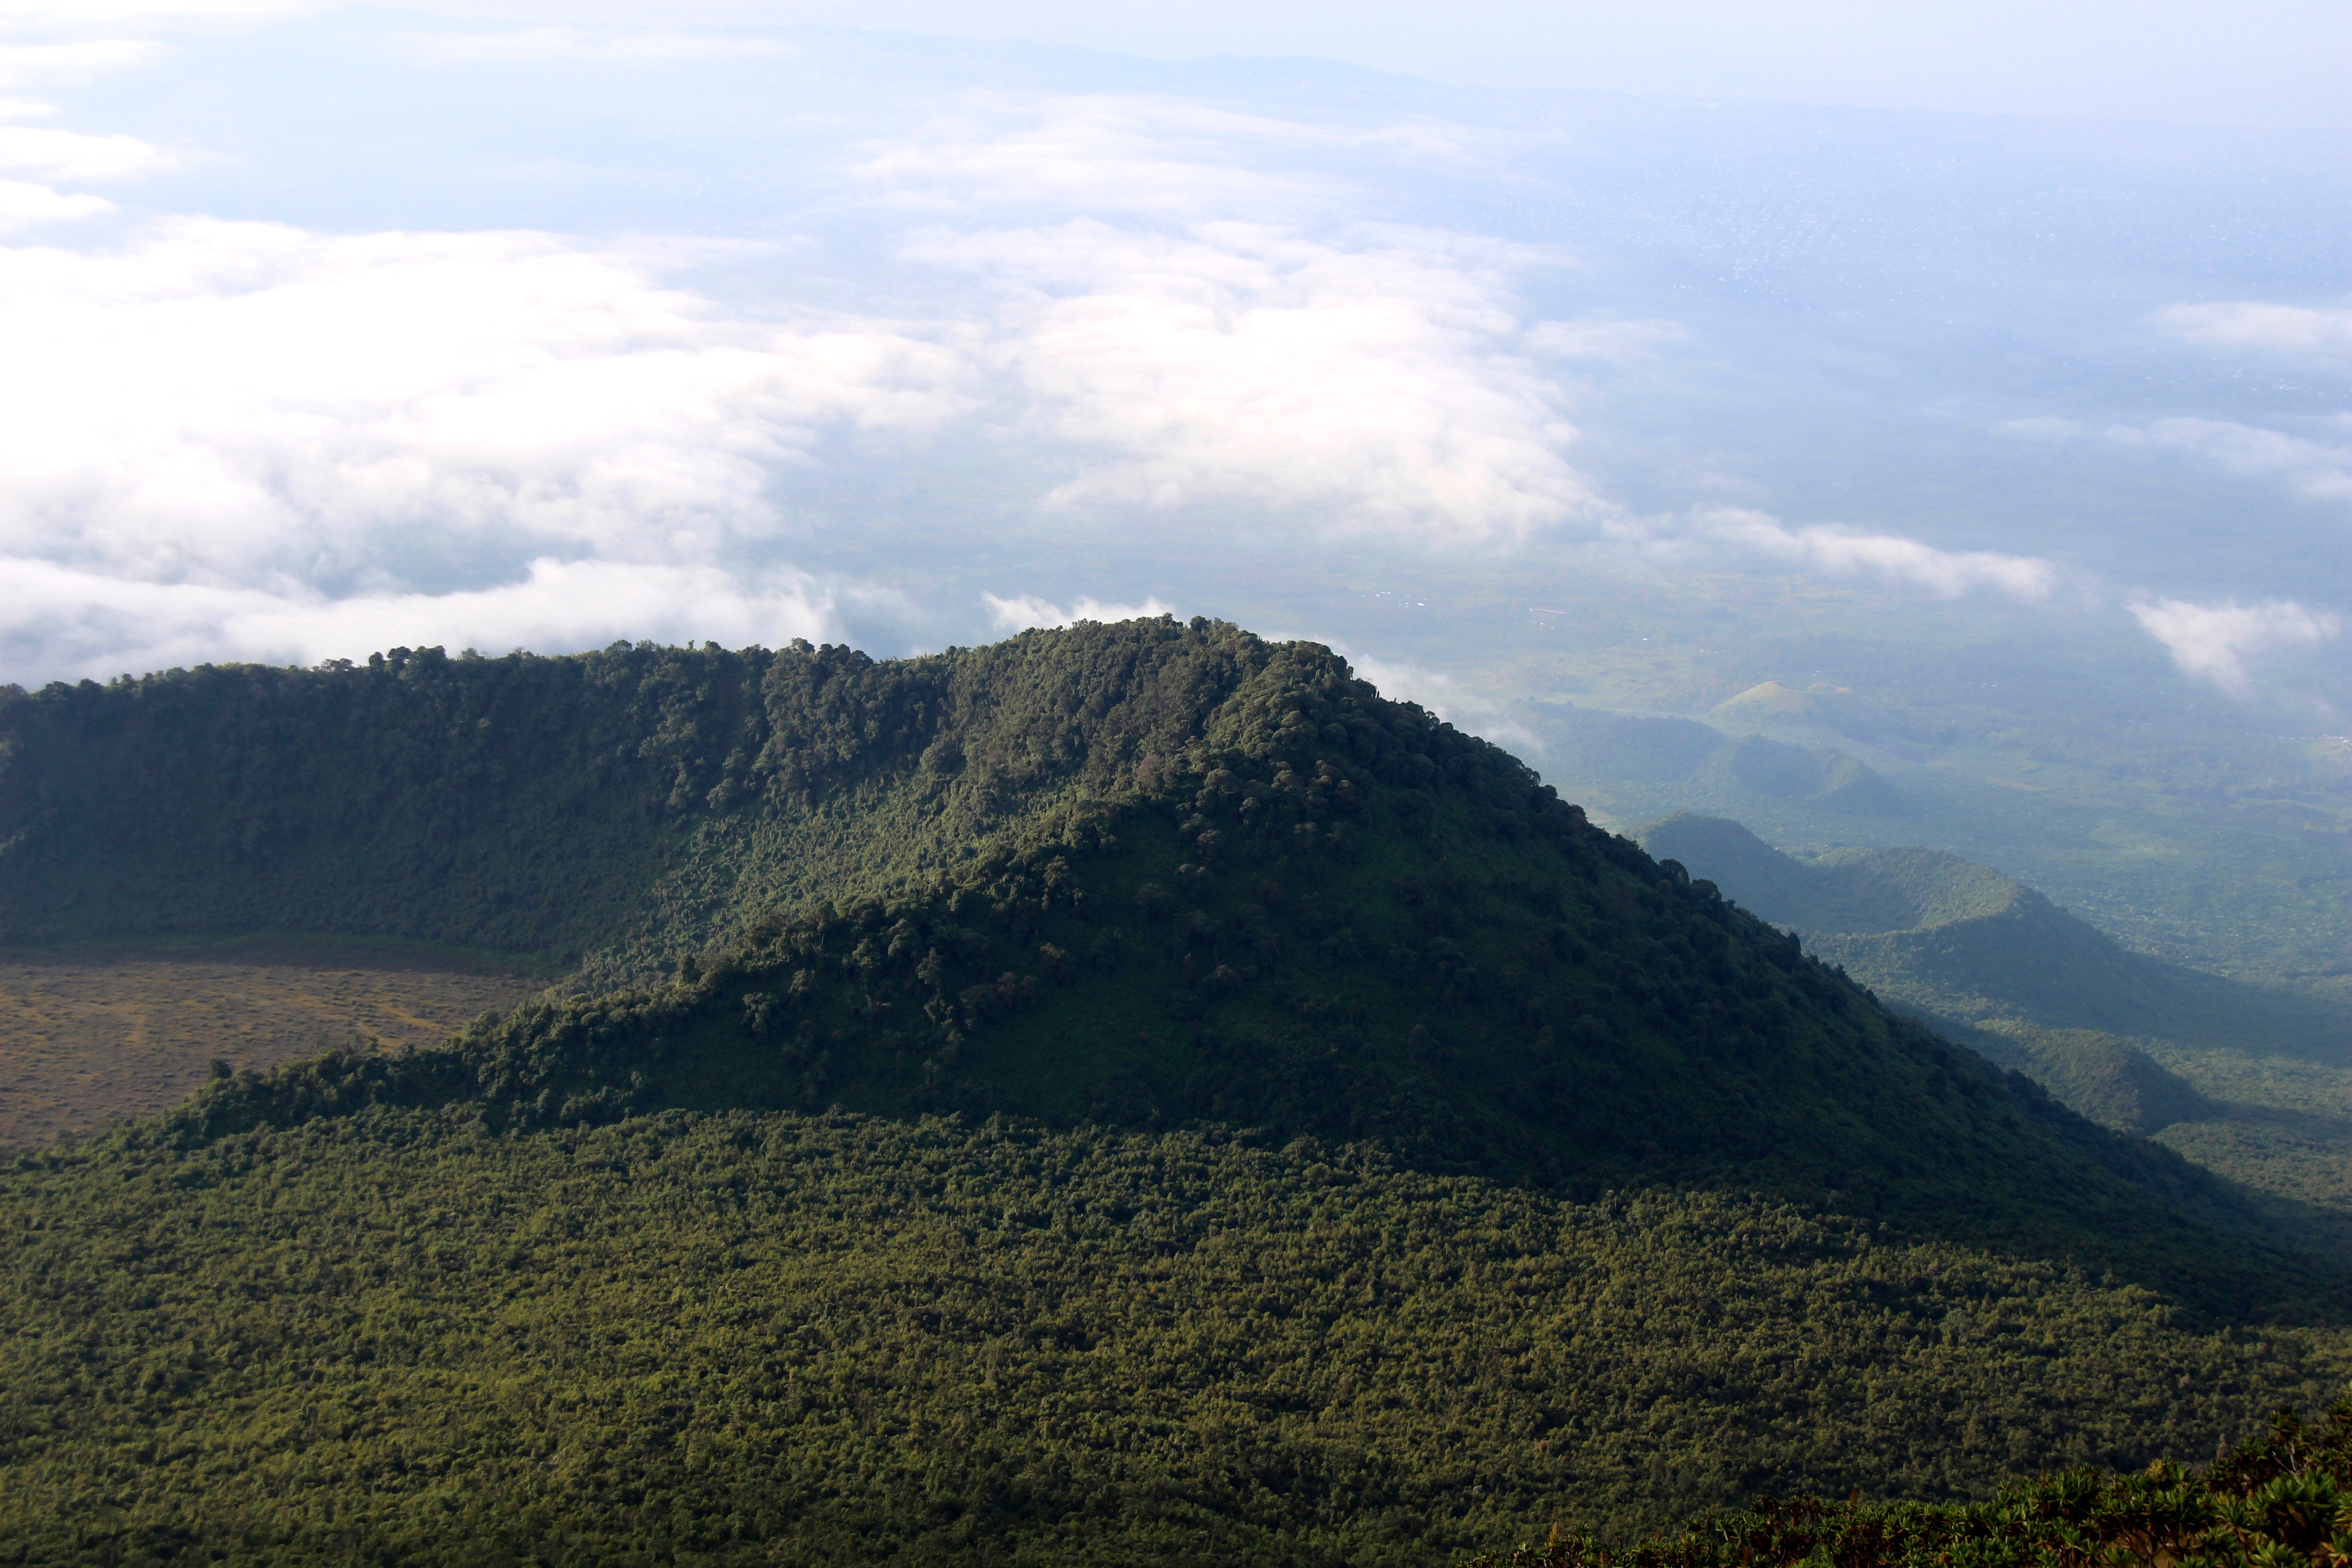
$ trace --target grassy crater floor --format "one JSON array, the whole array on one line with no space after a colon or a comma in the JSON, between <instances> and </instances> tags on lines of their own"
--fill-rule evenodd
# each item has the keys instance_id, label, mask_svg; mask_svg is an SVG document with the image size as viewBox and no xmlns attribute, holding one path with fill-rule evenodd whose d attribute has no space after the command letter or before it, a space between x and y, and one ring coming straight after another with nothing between
<instances>
[{"instance_id":1,"label":"grassy crater floor","mask_svg":"<svg viewBox=\"0 0 2352 1568\"><path fill-rule=\"evenodd\" d=\"M2352 1373L2352 1333L2325 1327L2194 1327L2147 1291L1741 1196L1643 1191L1579 1205L1487 1182L1398 1170L1363 1151L1222 1135L675 1110L591 1130L493 1135L462 1110L367 1112L173 1151L132 1142L17 1160L0 1192L0 1561L961 1563L1437 1563L1564 1523L1620 1538L1766 1492L1969 1499L2044 1468L2206 1459L2282 1403L2324 1407Z\"/></svg>"},{"instance_id":2,"label":"grassy crater floor","mask_svg":"<svg viewBox=\"0 0 2352 1568\"><path fill-rule=\"evenodd\" d=\"M262 1070L362 1037L391 1047L436 1045L483 1010L504 1010L546 987L547 978L509 972L482 960L409 943L353 942L275 934L235 939L0 950L0 1150L36 1148L89 1134L110 1120L168 1109L205 1081L215 1058L239 1069Z\"/></svg>"}]
</instances>

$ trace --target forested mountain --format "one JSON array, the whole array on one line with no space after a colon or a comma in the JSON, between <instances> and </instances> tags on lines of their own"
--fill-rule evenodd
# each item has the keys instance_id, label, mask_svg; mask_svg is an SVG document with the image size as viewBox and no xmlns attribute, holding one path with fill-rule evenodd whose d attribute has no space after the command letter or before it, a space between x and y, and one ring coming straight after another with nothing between
<instances>
[{"instance_id":1,"label":"forested mountain","mask_svg":"<svg viewBox=\"0 0 2352 1568\"><path fill-rule=\"evenodd\" d=\"M1772 929L1583 819L1506 752L1375 693L1325 648L1165 620L1025 635L992 647L880 665L845 649L613 651L573 659L401 658L351 669L205 671L11 700L8 916L20 934L211 921L530 943L578 941L609 969L678 954L668 983L530 1005L413 1059L352 1058L220 1091L182 1120L187 1136L363 1102L480 1102L502 1125L568 1127L667 1107L962 1110L1156 1125L1202 1120L1384 1142L1423 1165L1593 1189L1638 1178L1764 1190L1983 1240L2077 1253L2214 1301L2252 1300L2294 1271L2206 1229L2254 1225L2234 1195L2168 1152L2115 1138L1871 1000Z\"/></svg>"},{"instance_id":2,"label":"forested mountain","mask_svg":"<svg viewBox=\"0 0 2352 1568\"><path fill-rule=\"evenodd\" d=\"M1076 628L887 665L844 649L621 650L568 659L400 658L320 671L209 670L10 697L0 708L0 908L17 940L241 926L363 931L583 955L578 981L429 1050L340 1052L268 1075L224 1075L181 1110L13 1166L0 1194L8 1279L0 1517L30 1562L186 1550L293 1562L340 1550L395 1561L797 1560L1430 1562L1573 1506L1619 1530L1776 1486L1902 1487L1970 1497L2015 1469L2081 1458L2129 1463L2210 1443L2278 1397L2324 1397L2347 1371L2336 1275L2268 1242L2239 1194L2163 1149L2105 1131L1904 1016L1675 866L1591 825L1506 752L1374 692L1325 648L1164 620Z\"/></svg>"}]
</instances>

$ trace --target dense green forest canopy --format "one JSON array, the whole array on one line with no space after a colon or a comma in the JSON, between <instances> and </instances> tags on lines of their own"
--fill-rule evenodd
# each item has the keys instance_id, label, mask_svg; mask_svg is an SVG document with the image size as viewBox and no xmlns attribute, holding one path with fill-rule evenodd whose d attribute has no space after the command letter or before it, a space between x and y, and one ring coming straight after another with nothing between
<instances>
[{"instance_id":1,"label":"dense green forest canopy","mask_svg":"<svg viewBox=\"0 0 2352 1568\"><path fill-rule=\"evenodd\" d=\"M2352 1397L2346 1397L2313 1426L2293 1407L2277 1413L2266 1432L2199 1468L2159 1460L2137 1474L2105 1473L2085 1467L2012 1483L1988 1502L1958 1505L1907 1499L1893 1502L1764 1498L1745 1510L1705 1518L1627 1547L1614 1546L1589 1532L1553 1532L1542 1542L1478 1557L1468 1568L1763 1568L1826 1562L1839 1568L2100 1568L2110 1563L2179 1564L2185 1568L2332 1568L2352 1560Z\"/></svg>"},{"instance_id":2,"label":"dense green forest canopy","mask_svg":"<svg viewBox=\"0 0 2352 1568\"><path fill-rule=\"evenodd\" d=\"M2281 1402L2324 1403L2352 1371L2340 1330L2197 1326L2150 1292L2063 1263L1997 1256L1751 1196L1633 1189L1580 1203L1477 1177L1417 1173L1372 1148L1239 1135L775 1112L666 1112L584 1130L500 1131L470 1105L327 1117L180 1146L124 1137L0 1168L0 1562L1054 1563L1437 1564L1564 1523L1617 1538L1766 1492L1969 1500L2041 1467L2204 1459Z\"/></svg>"},{"instance_id":3,"label":"dense green forest canopy","mask_svg":"<svg viewBox=\"0 0 2352 1568\"><path fill-rule=\"evenodd\" d=\"M592 977L647 976L679 951L737 933L774 908L900 889L972 857L992 837L1149 780L1152 772L1297 724L1349 765L1412 785L1427 763L1429 716L1383 702L1326 648L1266 643L1234 627L1160 620L1024 636L991 647L880 663L847 647L725 649L620 645L585 656L482 658L407 649L311 669L210 666L115 682L0 692L0 939L47 940L169 931L289 930L386 934L586 960Z\"/></svg>"}]
</instances>

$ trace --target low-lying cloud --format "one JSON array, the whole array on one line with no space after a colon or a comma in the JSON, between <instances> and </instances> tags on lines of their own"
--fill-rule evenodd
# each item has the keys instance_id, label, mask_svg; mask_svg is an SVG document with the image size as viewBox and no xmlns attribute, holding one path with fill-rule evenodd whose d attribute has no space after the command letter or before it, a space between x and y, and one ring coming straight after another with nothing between
<instances>
[{"instance_id":1,"label":"low-lying cloud","mask_svg":"<svg viewBox=\"0 0 2352 1568\"><path fill-rule=\"evenodd\" d=\"M0 233L62 222L70 222L96 217L117 211L114 203L89 194L63 194L45 185L28 182L0 180Z\"/></svg>"},{"instance_id":2,"label":"low-lying cloud","mask_svg":"<svg viewBox=\"0 0 2352 1568\"><path fill-rule=\"evenodd\" d=\"M1086 622L1110 623L1173 615L1173 607L1149 595L1140 603L1107 603L1087 595L1077 598L1066 607L1031 595L1007 598L988 593L982 596L994 627L1006 633L1030 629L1064 627Z\"/></svg>"},{"instance_id":3,"label":"low-lying cloud","mask_svg":"<svg viewBox=\"0 0 2352 1568\"><path fill-rule=\"evenodd\" d=\"M2050 562L1727 510L1638 521L1577 464L1577 365L1661 355L1695 332L1672 320L1543 316L1531 301L1576 267L1564 250L1367 218L1390 174L1473 165L1491 150L1456 128L1418 122L1333 130L1142 94L965 95L910 111L912 129L845 153L824 234L728 251L739 275L768 255L763 305L735 309L677 281L719 247L520 232L323 234L285 225L131 216L89 245L0 246L0 329L13 373L0 386L0 552L12 573L0 627L16 673L221 658L342 658L387 642L580 647L625 635L772 640L838 629L836 600L786 566L818 526L926 528L860 510L856 475L919 468L931 451L982 449L1004 516L1087 530L1137 527L1420 552L1511 552L1599 536L1785 571L1874 578L1936 594L2044 598L2057 582ZM404 36L403 48L443 66L688 59L774 47L761 39L551 27ZM138 139L0 123L0 165L51 181L130 179L181 156ZM2326 443L2199 421L2166 421L2142 437L2325 489L2344 464ZM119 214L102 196L0 179L0 229ZM1003 629L1165 612L1163 604L988 597L985 611ZM0 70L57 79L146 62L152 48L110 44L97 53L0 56ZM837 286L848 255L886 258L889 284L824 310L792 296L803 268ZM971 508L969 545L939 528L923 536L947 549L984 548L992 513ZM1395 671L1456 713L1483 711L1458 689Z\"/></svg>"},{"instance_id":4,"label":"low-lying cloud","mask_svg":"<svg viewBox=\"0 0 2352 1568\"><path fill-rule=\"evenodd\" d=\"M2204 605L2168 598L2137 600L2128 606L2140 626L2168 650L2181 672L2241 698L2251 694L2252 680L2249 661L2265 653L2282 649L2315 647L2339 636L2344 626L2337 615L2284 599L2244 605L2232 601Z\"/></svg>"},{"instance_id":5,"label":"low-lying cloud","mask_svg":"<svg viewBox=\"0 0 2352 1568\"><path fill-rule=\"evenodd\" d=\"M1409 661L1387 659L1352 652L1346 645L1335 642L1328 645L1348 659L1356 674L1391 700L1415 703L1458 729L1493 742L1526 760L1540 760L1545 749L1534 731L1512 717L1509 703L1468 690L1456 678Z\"/></svg>"},{"instance_id":6,"label":"low-lying cloud","mask_svg":"<svg viewBox=\"0 0 2352 1568\"><path fill-rule=\"evenodd\" d=\"M1449 163L1465 155L1471 135L1460 127L1423 121L1341 131L1150 94L1118 92L1056 96L981 91L960 96L904 136L867 143L851 172L879 202L905 210L965 217L1027 209L1189 223L1236 221L1292 224L1340 221L1365 206L1361 187L1346 168L1351 155L1380 158L1379 173L1394 177L1394 159Z\"/></svg>"},{"instance_id":7,"label":"low-lying cloud","mask_svg":"<svg viewBox=\"0 0 2352 1568\"><path fill-rule=\"evenodd\" d=\"M46 180L84 181L117 180L165 171L179 166L180 158L129 135L92 135L41 126L0 125L0 170L28 174Z\"/></svg>"},{"instance_id":8,"label":"low-lying cloud","mask_svg":"<svg viewBox=\"0 0 2352 1568\"><path fill-rule=\"evenodd\" d=\"M801 589L772 586L773 542L795 526L790 476L817 472L868 435L915 442L969 405L970 367L957 353L884 322L811 317L782 323L735 319L662 279L663 251L594 247L533 233L318 235L282 226L197 220L158 222L113 249L0 248L0 337L11 344L12 374L0 384L0 556L14 558L0 629L17 673L74 671L142 661L344 656L375 642L535 640L552 649L677 629L692 637L803 635L832 613Z\"/></svg>"},{"instance_id":9,"label":"low-lying cloud","mask_svg":"<svg viewBox=\"0 0 2352 1568\"><path fill-rule=\"evenodd\" d=\"M2162 330L2179 337L2217 348L2324 361L2352 361L2352 306L2303 307L2249 301L2175 304L2158 312L2154 320Z\"/></svg>"},{"instance_id":10,"label":"low-lying cloud","mask_svg":"<svg viewBox=\"0 0 2352 1568\"><path fill-rule=\"evenodd\" d=\"M1502 542L1606 510L1593 487L1562 456L1574 438L1561 388L1522 348L1519 275L1565 260L1557 252L1454 233L1343 221L1352 187L1345 173L1303 171L1281 159L1307 148L1446 159L1460 150L1432 127L1408 126L1344 133L1137 95L1054 100L981 98L900 142L869 145L856 171L882 199L940 217L1078 205L1089 216L1052 223L930 228L908 253L984 289L992 364L1013 384L1017 430L1083 457L1078 473L1046 496L1053 507L1230 517L1244 525L1444 545Z\"/></svg>"},{"instance_id":11,"label":"low-lying cloud","mask_svg":"<svg viewBox=\"0 0 2352 1568\"><path fill-rule=\"evenodd\" d=\"M510 564L550 547L651 561L699 561L780 526L772 474L813 462L828 435L864 428L921 433L963 406L956 354L882 323L811 319L782 325L731 320L658 277L658 258L526 234L320 236L275 226L184 220L161 224L111 252L0 249L0 333L10 342L15 372L0 387L0 462L12 479L0 502L0 548L162 580L251 581L259 573L319 585L351 577L395 584L419 556L486 547Z\"/></svg>"},{"instance_id":12,"label":"low-lying cloud","mask_svg":"<svg viewBox=\"0 0 2352 1568\"><path fill-rule=\"evenodd\" d=\"M1021 390L1024 428L1096 458L1046 499L1059 508L1240 514L1255 527L1267 518L1307 534L1375 535L1391 542L1449 545L1517 541L1538 529L1606 510L1597 491L1560 455L1576 433L1562 416L1559 387L1513 351L1507 249L1444 236L1381 233L1339 245L1250 226L1218 225L1183 235L1136 234L1085 220L1051 228L937 240L923 254L980 273L1001 290L993 357Z\"/></svg>"},{"instance_id":13,"label":"low-lying cloud","mask_svg":"<svg viewBox=\"0 0 2352 1568\"><path fill-rule=\"evenodd\" d=\"M1978 589L1990 589L2024 602L2045 599L2057 585L2058 574L2053 563L2041 558L1984 552L1948 552L1908 537L1856 531L1817 525L1791 528L1768 514L1740 508L1703 512L1697 521L1700 535L1753 554L1833 576L1866 575L1952 598Z\"/></svg>"},{"instance_id":14,"label":"low-lying cloud","mask_svg":"<svg viewBox=\"0 0 2352 1568\"><path fill-rule=\"evenodd\" d=\"M2058 417L2013 420L2001 427L2011 435L2045 440L2098 440L2121 447L2179 455L2239 476L2277 483L2301 496L2316 500L2352 500L2352 415L2339 414L2305 422L2305 427L2323 433L2317 437L2229 420L2193 416L2167 417L2142 425L2115 425L2098 428Z\"/></svg>"},{"instance_id":15,"label":"low-lying cloud","mask_svg":"<svg viewBox=\"0 0 2352 1568\"><path fill-rule=\"evenodd\" d=\"M0 648L13 667L41 666L55 673L96 677L222 661L309 664L403 646L434 646L502 653L517 647L557 652L600 646L614 640L780 645L798 637L824 641L841 627L833 597L796 573L748 575L714 567L589 561L537 561L516 581L448 593L365 593L337 598L281 584L260 586L146 582L22 558L0 561Z\"/></svg>"},{"instance_id":16,"label":"low-lying cloud","mask_svg":"<svg viewBox=\"0 0 2352 1568\"><path fill-rule=\"evenodd\" d=\"M2301 495L2320 500L2352 500L2352 416L2339 415L2326 422L2338 438L2318 440L2232 421L2194 417L2168 418L2140 428L2120 427L2109 433L2114 439L2180 452L2205 460L2238 475L2282 482Z\"/></svg>"}]
</instances>

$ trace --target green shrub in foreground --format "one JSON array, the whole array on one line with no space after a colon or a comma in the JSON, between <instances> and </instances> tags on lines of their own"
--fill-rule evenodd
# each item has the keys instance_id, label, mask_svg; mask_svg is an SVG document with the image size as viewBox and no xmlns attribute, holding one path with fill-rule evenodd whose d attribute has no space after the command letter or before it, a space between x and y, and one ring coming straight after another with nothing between
<instances>
[{"instance_id":1,"label":"green shrub in foreground","mask_svg":"<svg viewBox=\"0 0 2352 1568\"><path fill-rule=\"evenodd\" d=\"M1967 1504L1761 1500L1747 1510L1717 1516L1615 1550L1589 1534L1553 1533L1543 1544L1476 1558L1467 1568L1756 1568L1803 1563L1842 1568L2337 1568L2352 1561L2352 1397L2347 1397L2315 1427L2307 1427L2294 1411L2281 1412L2265 1436L2243 1444L2200 1472L2159 1460L2131 1475L2075 1468L2009 1486L1989 1503Z\"/></svg>"}]
</instances>

